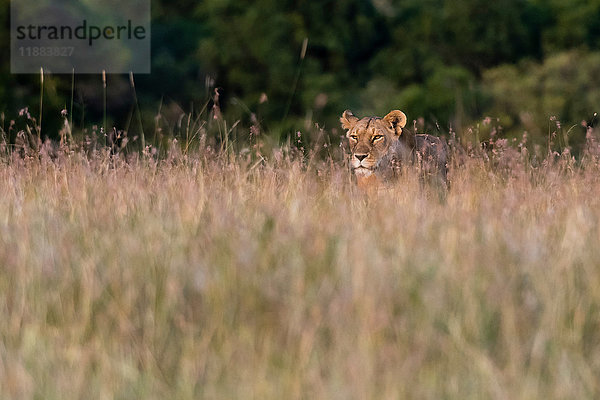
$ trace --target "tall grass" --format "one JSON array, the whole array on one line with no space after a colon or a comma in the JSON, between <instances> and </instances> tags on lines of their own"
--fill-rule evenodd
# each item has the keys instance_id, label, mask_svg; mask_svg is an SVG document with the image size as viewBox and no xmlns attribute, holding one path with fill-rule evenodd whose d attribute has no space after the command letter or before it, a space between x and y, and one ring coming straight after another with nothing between
<instances>
[{"instance_id":1,"label":"tall grass","mask_svg":"<svg viewBox=\"0 0 600 400\"><path fill-rule=\"evenodd\" d=\"M64 151L52 156L6 155L0 167L0 399L216 399L239 398L276 399L314 398L331 399L599 398L600 386L600 162L591 150L580 164L567 157L535 161L500 146L488 154L459 157L451 172L452 188L443 202L408 171L393 187L366 195L355 188L342 164L312 161L277 150L258 164L249 156L216 154L204 148L184 154L174 152L161 162L147 157L126 161L107 152Z\"/></svg>"}]
</instances>

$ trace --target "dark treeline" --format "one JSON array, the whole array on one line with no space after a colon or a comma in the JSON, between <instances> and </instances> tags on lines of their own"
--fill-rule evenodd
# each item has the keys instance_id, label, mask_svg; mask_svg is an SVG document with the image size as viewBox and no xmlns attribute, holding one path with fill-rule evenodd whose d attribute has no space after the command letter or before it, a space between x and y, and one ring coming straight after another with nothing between
<instances>
[{"instance_id":1,"label":"dark treeline","mask_svg":"<svg viewBox=\"0 0 600 400\"><path fill-rule=\"evenodd\" d=\"M499 136L517 137L527 132L530 138L541 142L558 129L562 144L578 145L584 138L583 120L592 125L600 104L600 0L338 0L334 1L246 0L153 0L152 74L135 78L144 123L150 132L159 109L165 120L175 121L182 112L199 111L214 95L214 88L219 88L219 105L227 120L239 121L239 129L257 124L272 137L281 138L317 123L328 130L337 128L339 114L348 107L358 115L381 115L394 108L403 109L423 130L447 132L452 128L460 135L472 134L483 141L494 129ZM6 56L1 63L0 106L8 119L24 106L36 107L39 102L39 77L9 75L9 60ZM73 117L76 129L100 122L103 112L101 78L96 76L77 76ZM131 124L133 108L128 76L109 76L107 113L112 124L123 129ZM46 78L44 104L50 122L70 100L71 76L55 76ZM6 28L0 32L0 43L8 55L9 35ZM1 15L8 27L9 12L7 0ZM50 127L44 133L54 136Z\"/></svg>"}]
</instances>

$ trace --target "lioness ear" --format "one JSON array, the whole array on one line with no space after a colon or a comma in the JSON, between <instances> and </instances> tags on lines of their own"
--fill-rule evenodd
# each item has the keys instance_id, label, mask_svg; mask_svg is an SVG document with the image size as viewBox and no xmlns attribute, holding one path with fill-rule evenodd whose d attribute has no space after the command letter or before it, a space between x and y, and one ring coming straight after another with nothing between
<instances>
[{"instance_id":1,"label":"lioness ear","mask_svg":"<svg viewBox=\"0 0 600 400\"><path fill-rule=\"evenodd\" d=\"M342 115L340 119L341 124L343 128L344 129L349 130L353 128L356 123L359 119L355 116L354 116L350 110L345 110Z\"/></svg>"},{"instance_id":2,"label":"lioness ear","mask_svg":"<svg viewBox=\"0 0 600 400\"><path fill-rule=\"evenodd\" d=\"M406 125L407 121L407 117L402 111L398 110L394 110L389 113L383 118L386 121L391 123L395 131L397 136L400 136L402 134L402 130Z\"/></svg>"}]
</instances>

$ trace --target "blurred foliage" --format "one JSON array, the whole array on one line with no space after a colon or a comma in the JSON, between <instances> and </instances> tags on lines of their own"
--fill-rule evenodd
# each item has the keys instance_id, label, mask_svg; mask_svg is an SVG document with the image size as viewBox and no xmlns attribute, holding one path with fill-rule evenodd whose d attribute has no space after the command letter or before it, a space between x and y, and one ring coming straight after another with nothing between
<instances>
[{"instance_id":1,"label":"blurred foliage","mask_svg":"<svg viewBox=\"0 0 600 400\"><path fill-rule=\"evenodd\" d=\"M504 124L503 135L521 136L526 130L534 141L546 141L551 117L565 127L578 126L568 134L582 137L581 120L591 124L600 94L596 70L600 67L600 0L499 0L492 2L484 0L341 0L337 1L239 0L170 1L152 0L152 74L135 78L144 129L152 131L158 111L172 127L184 112L210 111L218 87L220 110L229 122L240 121L236 130L257 126L277 141L317 123L328 130L337 129L339 113L349 107L357 114L383 114L393 108L401 108L424 129L462 132L485 117L498 118ZM8 115L27 105L35 110L39 102L39 77L9 75L8 57L0 65L0 106ZM77 130L100 121L103 113L101 77L76 76L74 115ZM110 122L120 129L141 129L132 123L136 107L128 76L109 76L108 111ZM46 110L45 121L59 120L59 110L70 102L71 76L57 76L47 79L44 103ZM8 32L0 29L0 45L8 52ZM4 0L0 16L8 25L8 1ZM45 134L55 136L49 127Z\"/></svg>"},{"instance_id":2,"label":"blurred foliage","mask_svg":"<svg viewBox=\"0 0 600 400\"><path fill-rule=\"evenodd\" d=\"M587 125L594 123L596 107L600 104L600 52L574 51L552 54L542 64L526 62L515 65L505 65L486 71L483 77L483 84L492 100L488 112L500 118L501 125L509 130L524 129L535 137L552 136L556 131L564 145L573 144L583 144ZM560 124L566 120L569 125Z\"/></svg>"}]
</instances>

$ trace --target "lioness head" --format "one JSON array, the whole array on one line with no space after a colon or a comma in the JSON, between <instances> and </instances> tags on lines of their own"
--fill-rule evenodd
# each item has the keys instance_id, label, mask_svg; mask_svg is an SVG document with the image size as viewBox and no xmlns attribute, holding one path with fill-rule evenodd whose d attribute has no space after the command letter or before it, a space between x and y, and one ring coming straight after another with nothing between
<instances>
[{"instance_id":1,"label":"lioness head","mask_svg":"<svg viewBox=\"0 0 600 400\"><path fill-rule=\"evenodd\" d=\"M401 111L395 109L382 118L374 117L367 117L360 119L353 115L350 110L345 110L340 119L343 128L347 130L347 137L349 141L351 156L350 164L353 171L357 176L368 176L372 174L380 162L388 153L391 147L398 143L400 139L404 140L409 148L414 148L414 134L411 142L411 136L409 132L403 135L403 129L406 125L407 119L406 115Z\"/></svg>"}]
</instances>

